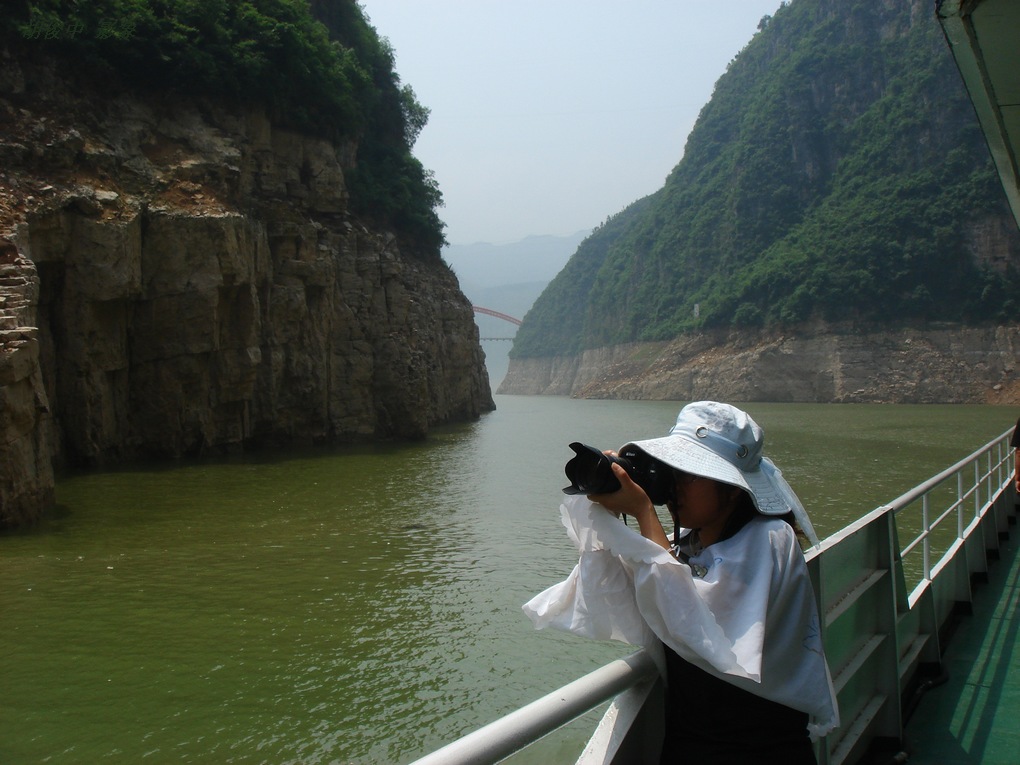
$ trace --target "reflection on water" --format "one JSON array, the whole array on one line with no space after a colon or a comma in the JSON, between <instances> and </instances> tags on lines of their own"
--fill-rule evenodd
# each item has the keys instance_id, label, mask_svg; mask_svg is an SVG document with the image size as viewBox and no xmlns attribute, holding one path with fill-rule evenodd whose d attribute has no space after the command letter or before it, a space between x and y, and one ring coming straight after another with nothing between
<instances>
[{"instance_id":1,"label":"reflection on water","mask_svg":"<svg viewBox=\"0 0 1020 765\"><path fill-rule=\"evenodd\" d=\"M621 402L499 396L496 411L474 424L443 429L424 443L309 452L125 470L64 478L57 487L59 508L35 530L1 537L0 644L0 762L204 762L405 763L632 649L532 630L519 604L565 576L575 559L556 512L570 440L608 447L667 431L680 405L670 402ZM822 537L974 450L1013 425L1015 412L999 407L798 406L752 404L747 407L767 431L766 449L801 495ZM514 759L515 763L569 760L579 750L596 714Z\"/></svg>"}]
</instances>

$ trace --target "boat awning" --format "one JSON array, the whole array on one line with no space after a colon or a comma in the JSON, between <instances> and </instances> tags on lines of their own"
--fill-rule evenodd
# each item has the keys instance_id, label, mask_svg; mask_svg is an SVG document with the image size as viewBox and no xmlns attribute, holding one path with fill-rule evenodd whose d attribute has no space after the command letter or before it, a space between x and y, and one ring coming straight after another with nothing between
<instances>
[{"instance_id":1,"label":"boat awning","mask_svg":"<svg viewBox=\"0 0 1020 765\"><path fill-rule=\"evenodd\" d=\"M1020 175L1017 170L1020 153L1020 3L1015 0L937 0L936 13L973 104L1015 219L1020 227Z\"/></svg>"}]
</instances>

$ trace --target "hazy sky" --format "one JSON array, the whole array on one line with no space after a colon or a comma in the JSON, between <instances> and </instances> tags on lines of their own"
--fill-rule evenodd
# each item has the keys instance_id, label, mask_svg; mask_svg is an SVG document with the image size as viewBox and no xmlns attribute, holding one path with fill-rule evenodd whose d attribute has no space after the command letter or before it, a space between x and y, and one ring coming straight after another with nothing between
<instances>
[{"instance_id":1,"label":"hazy sky","mask_svg":"<svg viewBox=\"0 0 1020 765\"><path fill-rule=\"evenodd\" d=\"M508 243L533 235L563 235L592 228L634 201L657 190L680 159L687 136L727 64L752 38L763 15L775 13L779 0L377 0L361 0L371 23L394 46L397 73L432 113L413 153L437 177L446 205L439 210L450 244Z\"/></svg>"}]
</instances>

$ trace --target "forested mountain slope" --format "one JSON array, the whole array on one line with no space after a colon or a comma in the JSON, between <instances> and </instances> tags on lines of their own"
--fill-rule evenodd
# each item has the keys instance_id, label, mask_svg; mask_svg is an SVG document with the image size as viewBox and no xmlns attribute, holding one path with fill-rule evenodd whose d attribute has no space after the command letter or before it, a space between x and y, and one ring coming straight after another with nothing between
<instances>
[{"instance_id":1,"label":"forested mountain slope","mask_svg":"<svg viewBox=\"0 0 1020 765\"><path fill-rule=\"evenodd\" d=\"M794 0L764 19L760 30L720 78L664 188L610 218L585 241L524 319L511 355L516 358L560 356L637 341L663 341L706 330L773 331L820 322L853 322L874 327L933 321L990 324L1015 316L1020 242L971 107L929 1ZM683 88L683 72L677 72L676 87Z\"/></svg>"}]
</instances>

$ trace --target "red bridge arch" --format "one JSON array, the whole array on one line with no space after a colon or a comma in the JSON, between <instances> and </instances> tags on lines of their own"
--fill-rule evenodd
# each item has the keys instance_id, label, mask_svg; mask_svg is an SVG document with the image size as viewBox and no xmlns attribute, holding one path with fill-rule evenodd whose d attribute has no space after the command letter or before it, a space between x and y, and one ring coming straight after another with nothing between
<instances>
[{"instance_id":1,"label":"red bridge arch","mask_svg":"<svg viewBox=\"0 0 1020 765\"><path fill-rule=\"evenodd\" d=\"M506 314L486 308L478 306L472 306L474 312L492 316L501 319L518 326L522 325L522 321Z\"/></svg>"}]
</instances>

